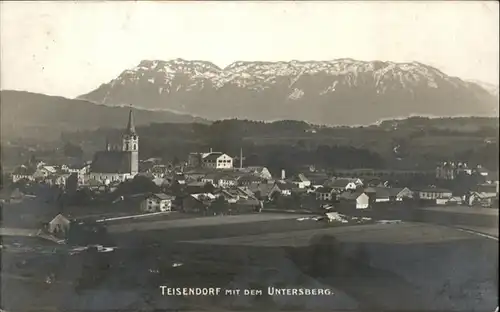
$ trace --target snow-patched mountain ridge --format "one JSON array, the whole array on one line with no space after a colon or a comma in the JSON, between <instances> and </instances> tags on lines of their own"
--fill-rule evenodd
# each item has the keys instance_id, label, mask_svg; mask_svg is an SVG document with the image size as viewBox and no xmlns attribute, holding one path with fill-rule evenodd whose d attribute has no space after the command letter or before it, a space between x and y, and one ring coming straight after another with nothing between
<instances>
[{"instance_id":1,"label":"snow-patched mountain ridge","mask_svg":"<svg viewBox=\"0 0 500 312\"><path fill-rule=\"evenodd\" d=\"M363 118L349 120L325 116L329 114L346 115L348 105L381 110L372 117L381 118L399 117L411 114L444 115L481 115L496 114L489 93L477 84L446 75L438 69L418 62L404 63L342 59L327 61L249 62L238 61L222 69L210 62L176 59L171 61L145 60L134 68L125 70L116 79L81 97L90 100L107 104L134 104L143 107L173 109L210 118L227 118L231 117L261 119L291 118L323 123L337 123L342 120L348 123L361 123L377 121ZM306 104L310 108L303 111ZM295 114L289 109L295 109Z\"/></svg>"},{"instance_id":2,"label":"snow-patched mountain ridge","mask_svg":"<svg viewBox=\"0 0 500 312\"><path fill-rule=\"evenodd\" d=\"M381 88L381 92L385 90L384 81L396 79L404 88L408 84L416 86L420 81L425 80L429 87L437 88L436 79L446 79L457 88L460 83L467 84L456 78L448 77L437 69L416 62L408 63L379 62L365 62L348 59L341 59L330 61L317 61L303 62L299 61L283 62L235 62L223 69L209 62L197 61L186 61L182 59L176 59L168 62L159 60L143 61L136 67L125 71L116 79L111 82L112 86L117 83L124 84L137 81L146 76L156 73L163 76L163 82L168 86L177 75L188 75L195 81L210 80L214 86L219 88L231 83L241 87L262 88L277 83L275 77L290 77L290 89L301 76L306 75L324 74L338 77L347 76L344 83L350 86L356 86L362 82L363 74L369 73L373 75L375 85ZM334 92L334 86L328 89L324 92ZM152 77L147 80L153 84L156 79Z\"/></svg>"}]
</instances>

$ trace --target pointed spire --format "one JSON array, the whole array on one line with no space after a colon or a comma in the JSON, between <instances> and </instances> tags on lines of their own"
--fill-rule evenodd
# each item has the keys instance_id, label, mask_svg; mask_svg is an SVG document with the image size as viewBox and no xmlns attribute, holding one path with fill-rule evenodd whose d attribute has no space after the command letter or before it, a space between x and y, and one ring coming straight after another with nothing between
<instances>
[{"instance_id":1,"label":"pointed spire","mask_svg":"<svg viewBox=\"0 0 500 312\"><path fill-rule=\"evenodd\" d=\"M128 121L126 132L126 134L133 135L137 134L136 133L135 126L134 122L133 115L132 107L130 105L130 109Z\"/></svg>"}]
</instances>

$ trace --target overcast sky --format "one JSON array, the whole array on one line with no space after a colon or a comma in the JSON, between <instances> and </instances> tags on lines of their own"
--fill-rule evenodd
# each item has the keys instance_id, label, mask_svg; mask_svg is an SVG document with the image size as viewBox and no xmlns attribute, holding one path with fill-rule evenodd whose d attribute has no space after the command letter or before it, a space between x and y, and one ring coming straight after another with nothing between
<instances>
[{"instance_id":1,"label":"overcast sky","mask_svg":"<svg viewBox=\"0 0 500 312\"><path fill-rule=\"evenodd\" d=\"M237 60L285 61L290 60L328 60L347 57L362 60L417 61L435 66L450 75L498 84L499 66L499 11L497 1L483 2L416 2L398 3L394 1L382 2L244 2L114 2L9 2L1 2L0 12L1 40L1 89L14 89L73 97L86 93L119 75L124 69L134 67L143 59L156 59L167 60L177 58L207 60L223 67Z\"/></svg>"}]
</instances>

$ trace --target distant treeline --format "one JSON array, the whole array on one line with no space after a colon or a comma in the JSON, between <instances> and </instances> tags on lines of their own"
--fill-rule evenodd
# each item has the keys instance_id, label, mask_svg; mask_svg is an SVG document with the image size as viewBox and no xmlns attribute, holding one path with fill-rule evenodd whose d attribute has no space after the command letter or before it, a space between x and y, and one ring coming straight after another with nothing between
<instances>
[{"instance_id":1,"label":"distant treeline","mask_svg":"<svg viewBox=\"0 0 500 312\"><path fill-rule=\"evenodd\" d=\"M436 162L447 160L466 161L470 163L480 163L492 169L497 168L498 158L498 128L487 126L492 124L487 117L481 126L482 119L474 119L474 128L458 117L454 127L445 128L443 124L450 124L454 119L431 119L420 117L397 122L397 126L341 127L332 127L312 126L304 122L287 120L270 123L244 120L228 120L218 121L211 124L162 124L158 123L138 128L140 139L140 154L143 159L154 157L185 159L189 152L215 150L222 151L237 157L243 148L246 165L264 165L274 170L283 169L294 170L305 165L314 164L321 167L334 168L392 168L396 166L427 169L435 168ZM113 142L120 142L121 129L100 129L96 131L65 133L62 137L62 141L83 144L84 150L88 148L103 149L106 138ZM426 127L421 126L424 122L430 124ZM490 140L487 144L485 138Z\"/></svg>"},{"instance_id":2,"label":"distant treeline","mask_svg":"<svg viewBox=\"0 0 500 312\"><path fill-rule=\"evenodd\" d=\"M207 151L211 149L224 152L232 156L238 156L242 147L245 159L245 165L264 165L275 171L283 169L294 171L312 164L318 167L333 168L420 169L427 170L435 168L436 163L444 160L465 161L471 164L480 164L494 171L498 165L498 121L493 118L453 118L433 119L422 117L415 117L404 120L385 122L378 125L362 127L337 127L315 126L304 122L288 120L273 122L263 122L233 119L214 122L210 124L188 123L184 124L160 123L137 127L140 138L140 158L161 157L167 161L175 159L185 159L190 152ZM113 144L121 146L122 129L101 128L94 131L80 131L62 134L58 150L41 150L37 147L37 153L48 155L54 152L67 154L71 156L80 153L78 145L89 158L94 151L104 149L107 138ZM30 153L24 152L23 156L19 155L15 157L21 159Z\"/></svg>"}]
</instances>

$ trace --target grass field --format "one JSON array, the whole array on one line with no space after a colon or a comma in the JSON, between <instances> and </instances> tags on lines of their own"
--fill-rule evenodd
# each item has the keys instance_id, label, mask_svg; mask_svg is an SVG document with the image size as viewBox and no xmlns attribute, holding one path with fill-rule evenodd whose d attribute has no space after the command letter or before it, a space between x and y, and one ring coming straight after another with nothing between
<instances>
[{"instance_id":1,"label":"grass field","mask_svg":"<svg viewBox=\"0 0 500 312\"><path fill-rule=\"evenodd\" d=\"M259 311L291 308L302 311L314 311L357 308L405 310L417 308L421 310L486 311L495 307L497 296L494 278L498 259L498 243L470 233L441 226L416 223L407 223L335 226L311 220L297 221L300 216L288 214L262 214L124 223L111 226L109 231L121 247L107 256L107 268L99 281L82 288L76 288L77 279L70 280L73 286L26 286L26 281L2 279L3 294L7 294L6 307L26 307L39 312L41 307L49 306L70 309L100 310L105 309L196 309L203 307L216 311L229 308ZM199 287L248 288L266 289L270 286L285 287L329 288L335 290L336 296L326 297L220 297L216 298L198 297L182 298L160 296L158 285ZM334 238L342 245L341 259L325 250L317 254L318 238ZM361 245L366 250L366 260L361 264L339 261L354 256ZM311 271L320 263L327 268L340 266L340 271ZM72 272L71 276L91 276L91 271ZM21 300L23 295L34 297L29 301ZM183 265L173 268L174 262ZM61 269L68 267L63 262Z\"/></svg>"}]
</instances>

